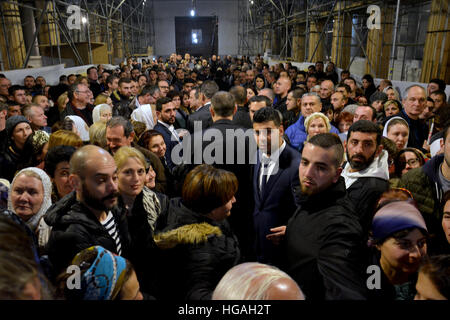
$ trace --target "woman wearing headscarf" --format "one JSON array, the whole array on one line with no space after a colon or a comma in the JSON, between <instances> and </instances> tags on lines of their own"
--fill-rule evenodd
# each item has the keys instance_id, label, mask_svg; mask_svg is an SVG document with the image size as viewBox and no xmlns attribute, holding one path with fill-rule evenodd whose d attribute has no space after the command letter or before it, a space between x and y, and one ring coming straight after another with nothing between
<instances>
[{"instance_id":1,"label":"woman wearing headscarf","mask_svg":"<svg viewBox=\"0 0 450 320\"><path fill-rule=\"evenodd\" d=\"M112 110L111 106L105 103L104 104L100 104L96 106L93 110L92 114L93 118L93 123L95 123L101 121L105 123L112 117Z\"/></svg>"},{"instance_id":2,"label":"woman wearing headscarf","mask_svg":"<svg viewBox=\"0 0 450 320\"><path fill-rule=\"evenodd\" d=\"M422 260L427 255L427 241L428 233L426 224L420 212L410 200L388 200L382 202L372 221L372 230L369 244L372 248L372 252L369 264L378 268L371 268L378 271L379 278L377 287L369 291L370 299L379 300L413 300L415 293L415 286L417 278L417 272Z\"/></svg>"},{"instance_id":3,"label":"woman wearing headscarf","mask_svg":"<svg viewBox=\"0 0 450 320\"><path fill-rule=\"evenodd\" d=\"M44 171L38 168L32 167L20 170L12 181L8 202L8 208L23 220L27 225L37 236L39 247L43 249L48 241L50 231L50 227L46 225L43 218L47 210L51 205L52 184L50 179Z\"/></svg>"},{"instance_id":4,"label":"woman wearing headscarf","mask_svg":"<svg viewBox=\"0 0 450 320\"><path fill-rule=\"evenodd\" d=\"M383 136L388 138L396 144L398 150L401 150L407 147L409 134L409 126L406 120L400 117L396 116L391 118L385 123L383 131Z\"/></svg>"},{"instance_id":5,"label":"woman wearing headscarf","mask_svg":"<svg viewBox=\"0 0 450 320\"><path fill-rule=\"evenodd\" d=\"M72 130L73 131L79 135L81 139L84 143L88 143L90 141L89 132L89 128L85 121L80 117L78 116L69 115L71 116L66 116L65 120L66 122L66 119L70 119L73 123Z\"/></svg>"},{"instance_id":6,"label":"woman wearing headscarf","mask_svg":"<svg viewBox=\"0 0 450 320\"><path fill-rule=\"evenodd\" d=\"M57 279L57 295L68 300L142 300L143 296L140 290L139 283L132 265L127 259L116 255L100 246L93 246L83 250L76 255L72 261L71 265L79 267L81 272L80 288L73 288L68 286L71 273L64 271Z\"/></svg>"}]
</instances>

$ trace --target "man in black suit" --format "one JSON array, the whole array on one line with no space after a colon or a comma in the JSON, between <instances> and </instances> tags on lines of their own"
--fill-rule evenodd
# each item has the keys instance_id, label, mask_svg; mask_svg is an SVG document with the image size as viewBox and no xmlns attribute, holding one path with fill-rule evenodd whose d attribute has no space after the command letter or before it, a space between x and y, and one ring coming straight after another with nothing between
<instances>
[{"instance_id":1,"label":"man in black suit","mask_svg":"<svg viewBox=\"0 0 450 320\"><path fill-rule=\"evenodd\" d=\"M211 102L210 114L213 122L212 125L201 133L197 132L191 137L196 140L202 134L202 143L197 145L202 146L202 150L197 150L193 147L193 159L200 154L202 155L202 163L210 164L218 168L233 172L236 176L239 182L239 187L235 196L236 202L233 206L230 216L228 220L239 241L241 250L241 256L244 261L254 261L253 246L253 239L252 214L253 210L250 166L250 158L256 151L256 145L252 137L252 131L241 127L233 123L233 116L236 112L235 100L232 94L224 91L219 91L212 97Z\"/></svg>"},{"instance_id":2,"label":"man in black suit","mask_svg":"<svg viewBox=\"0 0 450 320\"><path fill-rule=\"evenodd\" d=\"M202 101L202 106L195 111L195 113L191 114L188 119L188 129L190 133L196 132L196 128L195 124L199 125L198 122L200 122L199 129L204 130L211 126L212 122L211 113L210 114L211 99L215 93L219 91L219 87L215 82L211 80L206 80L201 86L199 91L198 88L195 92L195 98Z\"/></svg>"},{"instance_id":3,"label":"man in black suit","mask_svg":"<svg viewBox=\"0 0 450 320\"><path fill-rule=\"evenodd\" d=\"M174 165L171 159L172 149L177 145L181 143L181 139L174 127L176 111L175 105L172 103L171 99L167 97L162 97L164 98L159 98L156 102L156 114L158 119L157 123L154 128L154 129L162 134L167 149L166 150L167 155L166 159L169 170L173 169Z\"/></svg>"},{"instance_id":4,"label":"man in black suit","mask_svg":"<svg viewBox=\"0 0 450 320\"><path fill-rule=\"evenodd\" d=\"M255 206L253 216L256 238L256 254L259 262L283 266L284 248L278 244L271 241L272 236L271 232L277 232L273 228L287 224L288 220L295 211L295 190L299 188L298 171L301 157L300 153L288 145L283 138L284 133L281 114L278 110L270 107L259 109L254 115L253 120L254 135L259 148L256 154L256 163L253 167L253 190Z\"/></svg>"}]
</instances>

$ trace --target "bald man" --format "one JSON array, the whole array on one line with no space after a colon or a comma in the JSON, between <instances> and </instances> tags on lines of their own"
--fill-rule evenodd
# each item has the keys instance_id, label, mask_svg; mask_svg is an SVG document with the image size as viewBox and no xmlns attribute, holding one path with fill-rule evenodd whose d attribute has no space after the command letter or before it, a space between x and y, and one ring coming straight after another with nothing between
<instances>
[{"instance_id":1,"label":"bald man","mask_svg":"<svg viewBox=\"0 0 450 320\"><path fill-rule=\"evenodd\" d=\"M292 83L289 77L280 77L274 85L274 92L276 96L273 105L274 108L282 113L283 119L283 125L285 129L287 126L295 116L295 113L287 110L287 97L290 90L292 86Z\"/></svg>"},{"instance_id":2,"label":"bald man","mask_svg":"<svg viewBox=\"0 0 450 320\"><path fill-rule=\"evenodd\" d=\"M254 262L246 262L238 265L230 269L222 278L215 289L211 300L306 300L303 293L296 282L288 275L284 272L273 266Z\"/></svg>"},{"instance_id":3,"label":"bald man","mask_svg":"<svg viewBox=\"0 0 450 320\"><path fill-rule=\"evenodd\" d=\"M77 150L70 159L70 173L69 180L75 190L53 206L47 213L44 221L53 228L47 245L48 255L56 274L66 269L76 254L82 250L92 246L99 245L116 254L126 256L129 244L128 228L125 215L116 205L118 200L118 185L117 168L113 157L105 150L97 146L87 145Z\"/></svg>"}]
</instances>

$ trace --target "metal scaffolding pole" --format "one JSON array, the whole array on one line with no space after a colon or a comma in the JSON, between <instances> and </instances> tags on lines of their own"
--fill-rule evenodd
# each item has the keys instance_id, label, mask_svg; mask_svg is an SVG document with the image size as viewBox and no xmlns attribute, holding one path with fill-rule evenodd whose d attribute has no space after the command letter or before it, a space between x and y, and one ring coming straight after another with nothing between
<instances>
[{"instance_id":1,"label":"metal scaffolding pole","mask_svg":"<svg viewBox=\"0 0 450 320\"><path fill-rule=\"evenodd\" d=\"M389 72L389 79L392 80L393 78L393 72L395 55L396 43L397 32L398 22L399 12L400 4L400 0L397 0L397 4L395 21L394 28L393 42L391 55L390 59L391 59L390 63Z\"/></svg>"}]
</instances>

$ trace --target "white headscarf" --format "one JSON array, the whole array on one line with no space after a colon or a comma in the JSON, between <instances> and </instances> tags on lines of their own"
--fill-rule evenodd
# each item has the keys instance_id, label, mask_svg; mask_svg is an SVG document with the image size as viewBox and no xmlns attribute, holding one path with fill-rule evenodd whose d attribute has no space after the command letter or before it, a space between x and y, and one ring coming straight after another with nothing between
<instances>
[{"instance_id":1,"label":"white headscarf","mask_svg":"<svg viewBox=\"0 0 450 320\"><path fill-rule=\"evenodd\" d=\"M30 167L23 169L16 174L11 184L11 188L8 197L8 209L13 212L14 210L12 204L11 196L13 188L15 182L17 177L23 173L29 171L34 173L38 175L42 183L43 188L44 192L43 199L41 206L38 212L26 222L32 231L36 231L38 225L41 219L45 214L48 209L52 204L51 198L52 190L52 184L50 179L48 175L42 170L38 168L34 167Z\"/></svg>"},{"instance_id":2,"label":"white headscarf","mask_svg":"<svg viewBox=\"0 0 450 320\"><path fill-rule=\"evenodd\" d=\"M388 127L390 122L395 119L399 119L403 121L401 122L406 125L408 129L408 131L410 130L409 126L406 120L398 116L395 116L390 119L385 123L383 131L383 136L387 138L388 136ZM408 147L407 146L409 137L408 135L404 148Z\"/></svg>"},{"instance_id":3,"label":"white headscarf","mask_svg":"<svg viewBox=\"0 0 450 320\"><path fill-rule=\"evenodd\" d=\"M85 121L80 117L79 116L69 115L71 116L66 116L66 118L70 118L74 123L77 129L78 133L80 137L83 142L88 142L90 141L89 132L89 128Z\"/></svg>"},{"instance_id":4,"label":"white headscarf","mask_svg":"<svg viewBox=\"0 0 450 320\"><path fill-rule=\"evenodd\" d=\"M153 129L155 125L152 110L152 106L151 108L150 104L145 104L134 110L131 115L131 119L135 121L139 121L145 123L146 125L146 129L149 130Z\"/></svg>"},{"instance_id":5,"label":"white headscarf","mask_svg":"<svg viewBox=\"0 0 450 320\"><path fill-rule=\"evenodd\" d=\"M105 104L100 104L96 106L93 110L92 114L93 118L93 123L95 123L101 121L101 112L105 110L113 111L110 105L103 103Z\"/></svg>"}]
</instances>

